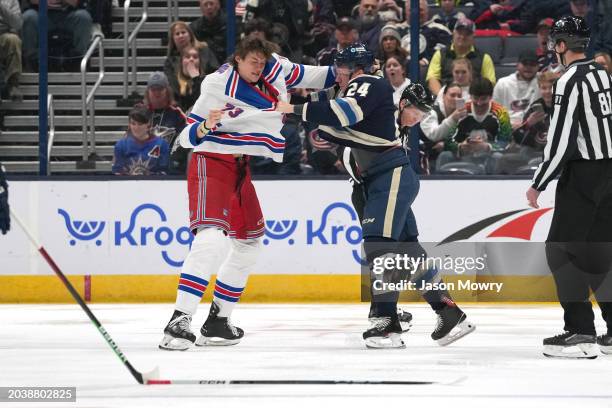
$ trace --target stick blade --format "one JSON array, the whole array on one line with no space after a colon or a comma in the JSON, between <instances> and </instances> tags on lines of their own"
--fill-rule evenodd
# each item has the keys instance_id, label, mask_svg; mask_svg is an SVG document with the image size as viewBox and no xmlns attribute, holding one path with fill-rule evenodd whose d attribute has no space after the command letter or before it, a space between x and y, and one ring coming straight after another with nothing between
<instances>
[{"instance_id":1,"label":"stick blade","mask_svg":"<svg viewBox=\"0 0 612 408\"><path fill-rule=\"evenodd\" d=\"M152 371L142 373L143 383L143 384L147 385L149 384L156 383L156 381L159 381L160 375L159 367L156 366Z\"/></svg>"}]
</instances>

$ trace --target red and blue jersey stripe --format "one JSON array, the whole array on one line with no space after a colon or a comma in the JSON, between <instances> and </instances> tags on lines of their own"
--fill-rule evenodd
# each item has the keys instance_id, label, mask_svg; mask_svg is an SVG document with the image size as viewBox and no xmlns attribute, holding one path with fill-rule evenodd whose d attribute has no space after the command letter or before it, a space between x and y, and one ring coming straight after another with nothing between
<instances>
[{"instance_id":1,"label":"red and blue jersey stripe","mask_svg":"<svg viewBox=\"0 0 612 408\"><path fill-rule=\"evenodd\" d=\"M239 288L228 285L222 282L217 279L215 286L214 293L214 297L234 303L238 301L244 289L245 288Z\"/></svg>"},{"instance_id":2,"label":"red and blue jersey stripe","mask_svg":"<svg viewBox=\"0 0 612 408\"><path fill-rule=\"evenodd\" d=\"M209 282L204 279L200 278L196 276L184 273L180 273L178 289L200 297L202 297L207 287Z\"/></svg>"}]
</instances>

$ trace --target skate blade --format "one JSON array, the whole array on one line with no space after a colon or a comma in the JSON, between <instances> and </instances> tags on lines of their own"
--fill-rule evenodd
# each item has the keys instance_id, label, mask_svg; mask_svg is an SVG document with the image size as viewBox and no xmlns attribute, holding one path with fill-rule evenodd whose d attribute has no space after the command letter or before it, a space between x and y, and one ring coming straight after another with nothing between
<instances>
[{"instance_id":1,"label":"skate blade","mask_svg":"<svg viewBox=\"0 0 612 408\"><path fill-rule=\"evenodd\" d=\"M228 346L238 344L242 339L226 339L218 337L208 337L200 336L197 340L195 344L200 347L205 346Z\"/></svg>"},{"instance_id":2,"label":"skate blade","mask_svg":"<svg viewBox=\"0 0 612 408\"><path fill-rule=\"evenodd\" d=\"M544 346L543 354L547 357L551 358L572 359L595 359L598 355L597 345L594 343L584 343L571 346L556 346L548 345Z\"/></svg>"},{"instance_id":3,"label":"skate blade","mask_svg":"<svg viewBox=\"0 0 612 408\"><path fill-rule=\"evenodd\" d=\"M612 346L603 346L601 345L599 346L602 353L608 355L612 355Z\"/></svg>"},{"instance_id":4,"label":"skate blade","mask_svg":"<svg viewBox=\"0 0 612 408\"><path fill-rule=\"evenodd\" d=\"M451 344L471 333L476 329L476 326L470 322L466 319L457 325L445 336L437 340L437 343L441 346L446 346Z\"/></svg>"},{"instance_id":5,"label":"skate blade","mask_svg":"<svg viewBox=\"0 0 612 408\"><path fill-rule=\"evenodd\" d=\"M173 337L167 334L165 334L162 340L159 344L159 348L163 350L178 351L184 351L189 349L193 344L189 340L178 338Z\"/></svg>"},{"instance_id":6,"label":"skate blade","mask_svg":"<svg viewBox=\"0 0 612 408\"><path fill-rule=\"evenodd\" d=\"M372 349L398 349L407 348L399 333L392 333L385 337L370 337L365 340L365 344L367 348Z\"/></svg>"}]
</instances>

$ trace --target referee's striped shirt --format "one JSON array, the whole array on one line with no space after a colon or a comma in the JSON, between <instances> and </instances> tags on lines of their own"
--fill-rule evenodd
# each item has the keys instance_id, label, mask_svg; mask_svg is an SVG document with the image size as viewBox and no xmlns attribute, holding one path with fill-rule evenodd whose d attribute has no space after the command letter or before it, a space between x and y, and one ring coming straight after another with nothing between
<instances>
[{"instance_id":1,"label":"referee's striped shirt","mask_svg":"<svg viewBox=\"0 0 612 408\"><path fill-rule=\"evenodd\" d=\"M544 152L544 159L534 174L533 186L536 190L543 191L549 182L554 179L568 161L581 159L592 160L608 159L612 158L612 103L611 86L612 78L601 66L588 59L580 59L569 65L566 71L558 80L553 88L554 108L548 133L548 140Z\"/></svg>"}]
</instances>

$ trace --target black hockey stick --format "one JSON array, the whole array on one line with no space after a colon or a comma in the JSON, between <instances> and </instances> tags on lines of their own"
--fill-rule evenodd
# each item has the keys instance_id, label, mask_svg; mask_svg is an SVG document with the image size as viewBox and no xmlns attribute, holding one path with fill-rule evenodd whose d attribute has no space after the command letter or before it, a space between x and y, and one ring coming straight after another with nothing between
<instances>
[{"instance_id":1,"label":"black hockey stick","mask_svg":"<svg viewBox=\"0 0 612 408\"><path fill-rule=\"evenodd\" d=\"M444 384L433 381L396 381L342 380L215 380L211 379L205 380L165 380L159 379L159 372L158 368L146 373L142 373L135 369L84 301L79 294L44 248L36 239L14 211L10 209L11 216L19 225L39 252L68 290L74 299L85 312L114 352L139 384L150 385L266 385L423 385ZM462 379L450 382L454 383Z\"/></svg>"},{"instance_id":2,"label":"black hockey stick","mask_svg":"<svg viewBox=\"0 0 612 408\"><path fill-rule=\"evenodd\" d=\"M130 372L135 379L141 384L147 384L147 381L158 377L158 367L147 373L142 373L135 369L121 350L90 309L70 282L44 248L36 239L22 221L12 209L9 210L12 217L19 225L39 252L68 290L74 299L85 312L91 321L117 356Z\"/></svg>"}]
</instances>

